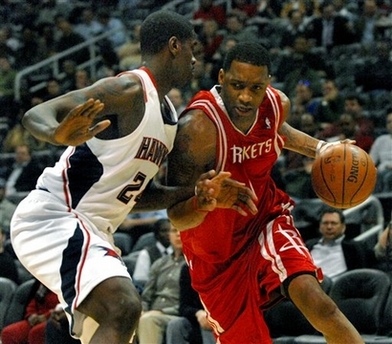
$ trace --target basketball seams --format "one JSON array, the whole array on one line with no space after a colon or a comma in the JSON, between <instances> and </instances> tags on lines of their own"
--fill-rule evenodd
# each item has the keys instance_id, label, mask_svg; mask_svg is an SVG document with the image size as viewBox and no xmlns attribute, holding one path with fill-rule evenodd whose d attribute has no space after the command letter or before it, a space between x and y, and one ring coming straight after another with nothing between
<instances>
[{"instance_id":1,"label":"basketball seams","mask_svg":"<svg viewBox=\"0 0 392 344\"><path fill-rule=\"evenodd\" d=\"M376 181L377 172L374 163L368 154L359 147L346 143L329 147L316 158L312 170L311 179L315 193L325 203L333 207L345 209L353 207L362 203L368 198L373 191Z\"/></svg>"}]
</instances>

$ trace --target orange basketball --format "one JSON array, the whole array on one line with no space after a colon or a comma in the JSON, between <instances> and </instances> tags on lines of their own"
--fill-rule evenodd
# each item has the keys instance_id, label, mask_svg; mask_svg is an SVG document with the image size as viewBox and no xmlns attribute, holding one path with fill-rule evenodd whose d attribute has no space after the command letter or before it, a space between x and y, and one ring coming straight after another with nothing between
<instances>
[{"instance_id":1,"label":"orange basketball","mask_svg":"<svg viewBox=\"0 0 392 344\"><path fill-rule=\"evenodd\" d=\"M353 207L360 204L366 200L372 193L376 184L377 172L375 165L370 156L362 149L352 144L343 143L328 146L323 150L315 160L312 169L311 177L314 190L318 197L325 203L333 207L344 209Z\"/></svg>"}]
</instances>

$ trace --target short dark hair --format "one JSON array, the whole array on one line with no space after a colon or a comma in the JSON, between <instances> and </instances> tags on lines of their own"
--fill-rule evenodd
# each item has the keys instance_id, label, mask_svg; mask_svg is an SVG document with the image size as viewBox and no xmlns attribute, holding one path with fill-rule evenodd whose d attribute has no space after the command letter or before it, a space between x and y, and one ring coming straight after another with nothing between
<instances>
[{"instance_id":1,"label":"short dark hair","mask_svg":"<svg viewBox=\"0 0 392 344\"><path fill-rule=\"evenodd\" d=\"M195 36L194 30L192 24L183 16L170 10L159 10L149 15L143 22L141 26L140 37L140 42L141 54L153 55L159 53L167 44L169 39L173 36L175 36L182 42Z\"/></svg>"},{"instance_id":2,"label":"short dark hair","mask_svg":"<svg viewBox=\"0 0 392 344\"><path fill-rule=\"evenodd\" d=\"M239 42L229 50L225 56L224 62L222 67L224 71L228 71L230 69L231 65L234 60L245 63L248 63L257 66L267 66L269 73L271 69L271 64L269 54L267 49L262 45L258 43L252 42Z\"/></svg>"},{"instance_id":3,"label":"short dark hair","mask_svg":"<svg viewBox=\"0 0 392 344\"><path fill-rule=\"evenodd\" d=\"M325 206L322 211L320 217L320 223L322 218L325 214L337 213L339 215L340 221L343 224L345 224L345 216L342 210L340 209L327 206Z\"/></svg>"},{"instance_id":4,"label":"short dark hair","mask_svg":"<svg viewBox=\"0 0 392 344\"><path fill-rule=\"evenodd\" d=\"M358 94L354 93L350 93L346 95L345 100L351 101L356 100L360 106L366 106L364 98Z\"/></svg>"},{"instance_id":5,"label":"short dark hair","mask_svg":"<svg viewBox=\"0 0 392 344\"><path fill-rule=\"evenodd\" d=\"M159 218L153 225L153 232L155 237L157 238L159 235L162 228L163 227L168 223L170 223L170 220L167 218Z\"/></svg>"}]
</instances>

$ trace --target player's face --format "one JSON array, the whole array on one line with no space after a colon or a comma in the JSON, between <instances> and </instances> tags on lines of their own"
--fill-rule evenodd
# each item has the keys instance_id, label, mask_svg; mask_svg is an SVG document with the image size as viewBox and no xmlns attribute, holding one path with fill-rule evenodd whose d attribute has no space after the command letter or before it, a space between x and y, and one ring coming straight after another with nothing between
<instances>
[{"instance_id":1,"label":"player's face","mask_svg":"<svg viewBox=\"0 0 392 344\"><path fill-rule=\"evenodd\" d=\"M184 42L177 42L181 46L181 50L178 56L176 68L177 72L174 88L175 87L181 88L191 81L193 76L194 66L196 59L193 52L196 47L197 43L196 39L189 39Z\"/></svg>"},{"instance_id":2,"label":"player's face","mask_svg":"<svg viewBox=\"0 0 392 344\"><path fill-rule=\"evenodd\" d=\"M254 121L258 108L262 102L266 93L266 89L270 82L268 70L267 66L257 66L247 63L233 61L230 68L227 72L220 70L219 75L219 83L221 86L221 96L231 120L241 129L242 124L245 127Z\"/></svg>"},{"instance_id":3,"label":"player's face","mask_svg":"<svg viewBox=\"0 0 392 344\"><path fill-rule=\"evenodd\" d=\"M345 224L344 224L340 221L340 217L338 213L327 213L325 214L324 214L320 222L320 231L322 235L326 241L334 240L338 238L344 234L345 230Z\"/></svg>"}]
</instances>

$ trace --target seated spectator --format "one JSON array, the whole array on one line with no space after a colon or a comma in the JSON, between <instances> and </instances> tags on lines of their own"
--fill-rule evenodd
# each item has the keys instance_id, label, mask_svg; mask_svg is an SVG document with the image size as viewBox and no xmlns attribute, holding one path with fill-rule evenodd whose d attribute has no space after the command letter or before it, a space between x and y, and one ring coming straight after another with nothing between
<instances>
[{"instance_id":1,"label":"seated spectator","mask_svg":"<svg viewBox=\"0 0 392 344\"><path fill-rule=\"evenodd\" d=\"M248 18L245 13L237 10L231 10L227 15L225 29L228 35L233 36L238 42L249 41L258 42L259 40L257 33L257 30L255 30L250 26L247 25L247 20Z\"/></svg>"},{"instance_id":2,"label":"seated spectator","mask_svg":"<svg viewBox=\"0 0 392 344\"><path fill-rule=\"evenodd\" d=\"M6 172L4 177L6 178L6 189L5 194L7 198L15 203L19 203L20 200L26 196L29 192L35 188L37 180L44 168L37 158L33 158L31 154L30 147L26 144L16 146L15 151L15 162Z\"/></svg>"},{"instance_id":3,"label":"seated spectator","mask_svg":"<svg viewBox=\"0 0 392 344\"><path fill-rule=\"evenodd\" d=\"M12 202L5 197L5 193L6 181L4 178L0 178L0 227L5 233L8 239L9 235L9 232L11 219L14 212L16 208L16 204Z\"/></svg>"},{"instance_id":4,"label":"seated spectator","mask_svg":"<svg viewBox=\"0 0 392 344\"><path fill-rule=\"evenodd\" d=\"M166 334L166 344L215 344L216 342L210 325L207 319L207 314L196 291L192 288L188 265L184 264L181 270L180 277L180 302L179 313L180 317L172 319L167 325Z\"/></svg>"},{"instance_id":5,"label":"seated spectator","mask_svg":"<svg viewBox=\"0 0 392 344\"><path fill-rule=\"evenodd\" d=\"M322 124L327 125L331 125L335 122L339 120L339 116L344 112L344 98L341 93L334 80L328 79L323 82L322 88L322 98L315 114L316 121Z\"/></svg>"},{"instance_id":6,"label":"seated spectator","mask_svg":"<svg viewBox=\"0 0 392 344\"><path fill-rule=\"evenodd\" d=\"M319 9L322 15L313 17L306 26L306 30L308 38L311 39L316 47L323 47L328 51L336 46L351 44L355 42L355 36L354 31L347 18L339 15L335 12L334 4L330 1L324 1L320 4Z\"/></svg>"},{"instance_id":7,"label":"seated spectator","mask_svg":"<svg viewBox=\"0 0 392 344\"><path fill-rule=\"evenodd\" d=\"M11 64L10 58L5 56L0 56L0 107L2 110L1 116L5 116L8 120L10 125L14 125L13 118L9 112L9 108L15 108L14 97L14 84L17 72L17 71Z\"/></svg>"},{"instance_id":8,"label":"seated spectator","mask_svg":"<svg viewBox=\"0 0 392 344\"><path fill-rule=\"evenodd\" d=\"M142 299L143 312L139 321L138 334L138 344L161 344L164 337L165 330L167 325L170 320L179 316L179 281L181 268L186 263L182 251L182 243L180 237L179 231L172 227L170 231L170 241L173 248L173 254L162 257L155 261L151 268L149 278L141 295Z\"/></svg>"},{"instance_id":9,"label":"seated spectator","mask_svg":"<svg viewBox=\"0 0 392 344\"><path fill-rule=\"evenodd\" d=\"M148 279L151 266L157 259L165 255L169 255L173 253L173 249L170 243L169 233L172 227L170 222L168 218L163 218L158 220L154 223L153 228L154 237L156 241L153 245L151 245L141 250L138 257L135 265L135 269L132 277L135 284L140 287L143 288Z\"/></svg>"},{"instance_id":10,"label":"seated spectator","mask_svg":"<svg viewBox=\"0 0 392 344\"><path fill-rule=\"evenodd\" d=\"M351 114L356 121L358 128L359 132L363 135L374 136L375 125L373 120L371 119L369 111L365 110L366 103L360 95L356 93L352 93L345 96L344 101L344 113Z\"/></svg>"},{"instance_id":11,"label":"seated spectator","mask_svg":"<svg viewBox=\"0 0 392 344\"><path fill-rule=\"evenodd\" d=\"M392 91L392 62L390 58L391 43L385 40L377 42L375 52L374 58L366 62L363 67L358 69L355 74L355 82L357 86L360 86L363 92L375 92L375 96L377 96L377 92L382 91Z\"/></svg>"},{"instance_id":12,"label":"seated spectator","mask_svg":"<svg viewBox=\"0 0 392 344\"><path fill-rule=\"evenodd\" d=\"M208 19L214 19L222 29L225 26L226 22L226 13L224 8L220 5L214 5L212 0L201 0L199 7L193 14L192 18L196 26L197 25L201 25L202 21Z\"/></svg>"},{"instance_id":13,"label":"seated spectator","mask_svg":"<svg viewBox=\"0 0 392 344\"><path fill-rule=\"evenodd\" d=\"M377 242L374 248L374 252L378 263L377 267L382 270L388 273L392 278L392 220L381 234L379 237Z\"/></svg>"},{"instance_id":14,"label":"seated spectator","mask_svg":"<svg viewBox=\"0 0 392 344\"><path fill-rule=\"evenodd\" d=\"M115 17L111 15L108 9L103 8L98 11L97 15L97 19L101 27L101 34L113 30L117 30L111 35L110 35L109 39L112 45L113 49L117 49L121 46L127 42L126 29L124 24L121 19Z\"/></svg>"},{"instance_id":15,"label":"seated spectator","mask_svg":"<svg viewBox=\"0 0 392 344\"><path fill-rule=\"evenodd\" d=\"M133 26L130 39L124 44L117 49L117 55L119 59L119 68L124 71L132 69L137 68L141 65L142 61L141 62L140 43L140 34L141 22L137 21Z\"/></svg>"},{"instance_id":16,"label":"seated spectator","mask_svg":"<svg viewBox=\"0 0 392 344\"><path fill-rule=\"evenodd\" d=\"M315 238L307 240L306 244L313 258L316 265L322 268L323 274L333 279L347 271L355 269L370 267L375 262L371 258L372 255L364 244L350 239L347 239L345 235L346 228L345 217L342 210L328 207L321 213L319 225L319 230L321 234L321 238Z\"/></svg>"},{"instance_id":17,"label":"seated spectator","mask_svg":"<svg viewBox=\"0 0 392 344\"><path fill-rule=\"evenodd\" d=\"M199 35L199 39L203 46L204 57L207 62L210 62L222 43L224 36L218 32L219 27L217 22L212 19L207 19L202 22L201 31Z\"/></svg>"},{"instance_id":18,"label":"seated spectator","mask_svg":"<svg viewBox=\"0 0 392 344\"><path fill-rule=\"evenodd\" d=\"M13 281L17 284L19 284L19 277L17 267L13 256L7 251L5 249L4 245L7 238L6 234L3 229L4 228L0 227L0 277L7 278Z\"/></svg>"},{"instance_id":19,"label":"seated spectator","mask_svg":"<svg viewBox=\"0 0 392 344\"><path fill-rule=\"evenodd\" d=\"M102 33L102 28L101 24L97 21L95 14L92 8L84 8L81 14L81 18L80 22L75 25L74 30L75 32L84 37L85 41L95 37L101 33Z\"/></svg>"},{"instance_id":20,"label":"seated spectator","mask_svg":"<svg viewBox=\"0 0 392 344\"><path fill-rule=\"evenodd\" d=\"M23 344L27 343L32 344L42 344L45 340L45 334L46 320L50 317L51 313L58 303L58 299L56 295L42 284L38 280L33 288L33 292L25 309L24 320L11 324L3 328L1 335L2 344Z\"/></svg>"},{"instance_id":21,"label":"seated spectator","mask_svg":"<svg viewBox=\"0 0 392 344\"><path fill-rule=\"evenodd\" d=\"M293 9L288 12L288 16L289 24L283 28L280 44L279 44L281 49L285 49L288 51L292 51L296 37L300 36L305 34L305 27L304 16L303 12L299 9Z\"/></svg>"},{"instance_id":22,"label":"seated spectator","mask_svg":"<svg viewBox=\"0 0 392 344\"><path fill-rule=\"evenodd\" d=\"M77 344L81 343L81 341L72 337L69 331L69 324L65 313L60 307L56 307L51 313L49 318L46 323L45 334L45 344Z\"/></svg>"},{"instance_id":23,"label":"seated spectator","mask_svg":"<svg viewBox=\"0 0 392 344\"><path fill-rule=\"evenodd\" d=\"M367 152L369 152L373 144L374 140L374 136L364 134L361 132L356 120L351 114L342 114L339 119L338 124L337 122L338 130L339 140L343 140L348 139L356 141L356 145L361 148Z\"/></svg>"},{"instance_id":24,"label":"seated spectator","mask_svg":"<svg viewBox=\"0 0 392 344\"><path fill-rule=\"evenodd\" d=\"M375 190L375 192L388 192L392 191L392 124L392 107L388 113L386 117L386 128L389 133L380 136L376 138L371 148L369 153L375 164L377 168L377 180Z\"/></svg>"},{"instance_id":25,"label":"seated spectator","mask_svg":"<svg viewBox=\"0 0 392 344\"><path fill-rule=\"evenodd\" d=\"M318 107L320 103L320 99L314 96L313 86L309 80L300 80L297 84L295 90L295 95L293 101L293 112L300 114L308 113L314 116Z\"/></svg>"},{"instance_id":26,"label":"seated spectator","mask_svg":"<svg viewBox=\"0 0 392 344\"><path fill-rule=\"evenodd\" d=\"M298 201L302 199L306 199L317 198L312 186L311 177L311 172L314 161L314 159L301 155L302 164L302 168L293 169L284 174L285 192L289 194L293 199Z\"/></svg>"},{"instance_id":27,"label":"seated spectator","mask_svg":"<svg viewBox=\"0 0 392 344\"><path fill-rule=\"evenodd\" d=\"M177 88L172 88L167 95L172 102L175 108L178 115L180 115L185 108L186 106L182 91L183 90L181 90Z\"/></svg>"}]
</instances>

